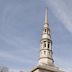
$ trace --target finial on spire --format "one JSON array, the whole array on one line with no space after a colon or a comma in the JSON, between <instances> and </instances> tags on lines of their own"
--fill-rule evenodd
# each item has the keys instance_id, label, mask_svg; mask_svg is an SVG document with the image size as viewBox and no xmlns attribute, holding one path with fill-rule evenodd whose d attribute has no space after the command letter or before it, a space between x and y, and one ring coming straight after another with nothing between
<instances>
[{"instance_id":1,"label":"finial on spire","mask_svg":"<svg viewBox=\"0 0 72 72\"><path fill-rule=\"evenodd\" d=\"M48 7L46 7L45 10L45 23L48 23Z\"/></svg>"}]
</instances>

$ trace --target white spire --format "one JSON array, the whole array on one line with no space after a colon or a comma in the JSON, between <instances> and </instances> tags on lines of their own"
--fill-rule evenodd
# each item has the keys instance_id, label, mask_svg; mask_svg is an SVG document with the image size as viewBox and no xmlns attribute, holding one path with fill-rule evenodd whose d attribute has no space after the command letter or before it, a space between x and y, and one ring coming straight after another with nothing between
<instances>
[{"instance_id":1,"label":"white spire","mask_svg":"<svg viewBox=\"0 0 72 72\"><path fill-rule=\"evenodd\" d=\"M47 25L48 21L48 8L46 6L45 11L45 22Z\"/></svg>"},{"instance_id":2,"label":"white spire","mask_svg":"<svg viewBox=\"0 0 72 72\"><path fill-rule=\"evenodd\" d=\"M40 66L41 64L45 65L43 64L49 65L53 65L54 61L53 62L52 52L53 54L52 49L52 42L51 38L50 31L48 24L48 8L46 8L45 11L45 21L44 25L43 32L40 45L40 55L39 62Z\"/></svg>"},{"instance_id":3,"label":"white spire","mask_svg":"<svg viewBox=\"0 0 72 72\"><path fill-rule=\"evenodd\" d=\"M51 39L50 31L48 21L48 8L46 6L45 11L45 15L44 26L43 30L42 39L44 38Z\"/></svg>"},{"instance_id":4,"label":"white spire","mask_svg":"<svg viewBox=\"0 0 72 72\"><path fill-rule=\"evenodd\" d=\"M45 11L45 17L44 24L44 28L47 27L48 29L48 8L46 6Z\"/></svg>"}]
</instances>

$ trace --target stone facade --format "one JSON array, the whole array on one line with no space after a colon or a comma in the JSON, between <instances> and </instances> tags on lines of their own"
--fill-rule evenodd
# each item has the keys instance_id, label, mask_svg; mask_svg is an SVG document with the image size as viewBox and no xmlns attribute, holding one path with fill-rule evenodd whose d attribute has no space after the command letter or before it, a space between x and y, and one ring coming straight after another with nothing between
<instances>
[{"instance_id":1,"label":"stone facade","mask_svg":"<svg viewBox=\"0 0 72 72\"><path fill-rule=\"evenodd\" d=\"M46 66L42 65L42 66L39 65L37 66L34 68L33 68L31 72L65 72L61 70L57 67L55 66Z\"/></svg>"}]
</instances>

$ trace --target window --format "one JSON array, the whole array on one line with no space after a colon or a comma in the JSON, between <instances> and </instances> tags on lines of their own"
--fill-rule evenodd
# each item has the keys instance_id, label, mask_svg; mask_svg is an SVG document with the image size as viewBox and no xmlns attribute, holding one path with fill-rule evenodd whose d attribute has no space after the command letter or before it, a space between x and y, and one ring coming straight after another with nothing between
<instances>
[{"instance_id":1,"label":"window","mask_svg":"<svg viewBox=\"0 0 72 72\"><path fill-rule=\"evenodd\" d=\"M44 41L44 47L46 47L46 41Z\"/></svg>"},{"instance_id":2,"label":"window","mask_svg":"<svg viewBox=\"0 0 72 72\"><path fill-rule=\"evenodd\" d=\"M44 47L46 47L46 43L45 42Z\"/></svg>"},{"instance_id":3,"label":"window","mask_svg":"<svg viewBox=\"0 0 72 72\"><path fill-rule=\"evenodd\" d=\"M49 47L49 42L48 44L48 49Z\"/></svg>"},{"instance_id":4,"label":"window","mask_svg":"<svg viewBox=\"0 0 72 72\"><path fill-rule=\"evenodd\" d=\"M46 33L46 28L45 31Z\"/></svg>"}]
</instances>

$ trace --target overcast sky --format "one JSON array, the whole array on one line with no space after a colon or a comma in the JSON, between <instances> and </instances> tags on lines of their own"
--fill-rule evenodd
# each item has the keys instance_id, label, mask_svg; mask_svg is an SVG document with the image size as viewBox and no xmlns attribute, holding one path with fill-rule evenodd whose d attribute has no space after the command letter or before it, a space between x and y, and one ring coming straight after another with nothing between
<instances>
[{"instance_id":1,"label":"overcast sky","mask_svg":"<svg viewBox=\"0 0 72 72\"><path fill-rule=\"evenodd\" d=\"M20 70L29 71L34 67L32 66L36 66L38 62L39 54L40 42L42 30L44 22L44 17L45 7L48 7L48 22L51 30L52 36L53 46L53 56L55 63L55 65L61 69L62 69L66 72L72 72L72 0L0 0L0 65L2 66L6 66L12 71L18 72Z\"/></svg>"}]
</instances>

